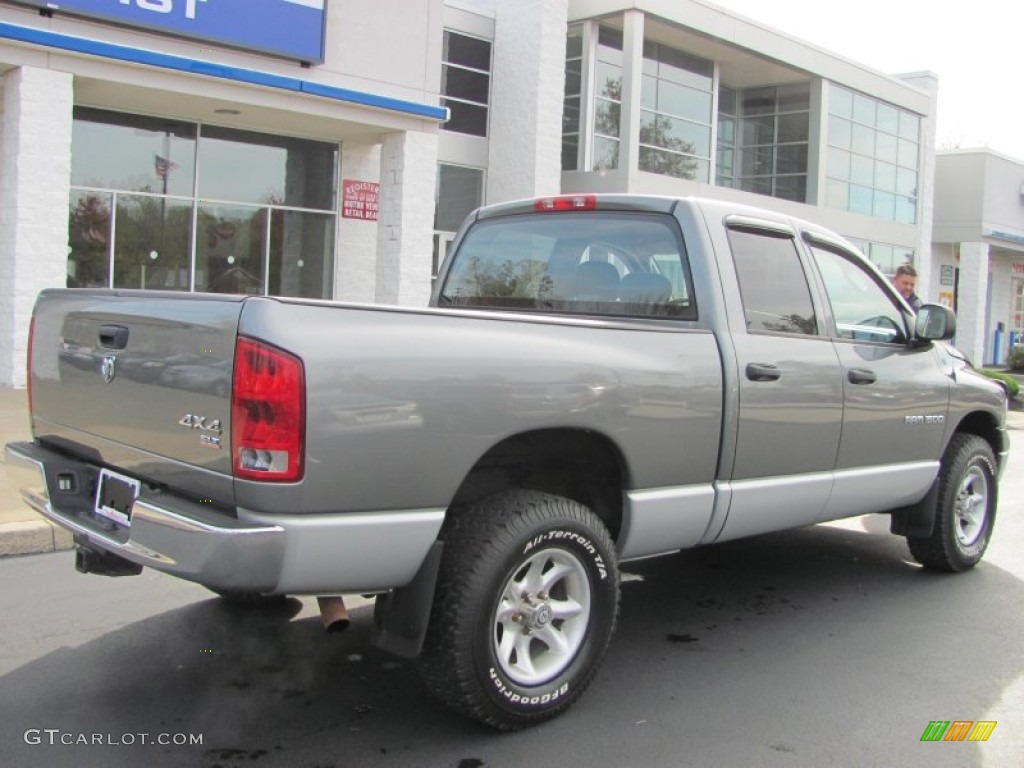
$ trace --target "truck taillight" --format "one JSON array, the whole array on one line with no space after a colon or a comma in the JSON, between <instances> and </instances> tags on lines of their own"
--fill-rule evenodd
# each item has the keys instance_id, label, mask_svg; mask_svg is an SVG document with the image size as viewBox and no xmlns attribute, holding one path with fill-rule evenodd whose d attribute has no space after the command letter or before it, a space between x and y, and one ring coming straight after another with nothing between
<instances>
[{"instance_id":1,"label":"truck taillight","mask_svg":"<svg viewBox=\"0 0 1024 768\"><path fill-rule=\"evenodd\" d=\"M538 212L550 212L584 210L596 210L596 196L583 194L585 195L572 195L553 197L539 198L534 201L534 209Z\"/></svg>"},{"instance_id":2,"label":"truck taillight","mask_svg":"<svg viewBox=\"0 0 1024 768\"><path fill-rule=\"evenodd\" d=\"M241 337L236 341L232 394L231 444L233 460L233 472L236 477L264 481L287 482L300 480L303 473L302 447L304 438L305 400L304 372L301 361L294 356L267 344Z\"/></svg>"}]
</instances>

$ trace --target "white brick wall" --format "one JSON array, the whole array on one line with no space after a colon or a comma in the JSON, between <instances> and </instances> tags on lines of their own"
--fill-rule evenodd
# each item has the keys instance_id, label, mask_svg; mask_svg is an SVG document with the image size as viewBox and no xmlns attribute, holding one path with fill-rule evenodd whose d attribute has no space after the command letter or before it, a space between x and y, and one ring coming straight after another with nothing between
<instances>
[{"instance_id":1,"label":"white brick wall","mask_svg":"<svg viewBox=\"0 0 1024 768\"><path fill-rule=\"evenodd\" d=\"M2 126L0 130L0 244L0 294L5 300L0 306L0 386L24 386L28 328L35 299L40 289L65 285L68 241L67 232L69 193L73 91L71 74L32 67L20 67L4 74Z\"/></svg>"},{"instance_id":2,"label":"white brick wall","mask_svg":"<svg viewBox=\"0 0 1024 768\"><path fill-rule=\"evenodd\" d=\"M337 262L335 270L334 298L341 301L374 302L376 293L377 222L339 218L338 233ZM340 179L379 182L381 170L381 146L377 144L365 144L354 142L343 142L341 156Z\"/></svg>"},{"instance_id":3,"label":"white brick wall","mask_svg":"<svg viewBox=\"0 0 1024 768\"><path fill-rule=\"evenodd\" d=\"M425 306L429 299L438 148L437 133L388 133L381 149L380 178L380 206L378 228L375 298L378 303Z\"/></svg>"},{"instance_id":4,"label":"white brick wall","mask_svg":"<svg viewBox=\"0 0 1024 768\"><path fill-rule=\"evenodd\" d=\"M956 345L976 366L984 364L986 303L989 277L989 246L985 243L974 242L960 244L960 269L958 293L958 328L956 336Z\"/></svg>"},{"instance_id":5,"label":"white brick wall","mask_svg":"<svg viewBox=\"0 0 1024 768\"><path fill-rule=\"evenodd\" d=\"M489 127L489 164L487 202L492 203L559 192L561 175L561 126L564 86L565 33L567 20L567 0L501 0L497 5L492 70L492 96Z\"/></svg>"}]
</instances>

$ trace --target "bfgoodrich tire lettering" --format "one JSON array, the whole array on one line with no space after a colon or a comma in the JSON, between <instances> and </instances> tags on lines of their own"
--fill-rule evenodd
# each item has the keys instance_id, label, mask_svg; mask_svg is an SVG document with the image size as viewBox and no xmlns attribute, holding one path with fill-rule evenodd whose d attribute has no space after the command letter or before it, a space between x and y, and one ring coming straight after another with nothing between
<instances>
[{"instance_id":1,"label":"bfgoodrich tire lettering","mask_svg":"<svg viewBox=\"0 0 1024 768\"><path fill-rule=\"evenodd\" d=\"M516 491L491 496L446 522L445 548L431 620L420 661L422 676L433 693L456 710L502 730L513 730L554 717L576 701L591 681L602 660L615 625L619 598L619 581L613 546L606 529L591 511L574 501L540 492Z\"/></svg>"},{"instance_id":2,"label":"bfgoodrich tire lettering","mask_svg":"<svg viewBox=\"0 0 1024 768\"><path fill-rule=\"evenodd\" d=\"M980 437L967 434L955 434L943 457L934 529L931 536L926 538L907 537L912 556L927 569L949 572L960 572L968 569L980 562L987 548L995 522L997 498L996 462L990 445Z\"/></svg>"}]
</instances>

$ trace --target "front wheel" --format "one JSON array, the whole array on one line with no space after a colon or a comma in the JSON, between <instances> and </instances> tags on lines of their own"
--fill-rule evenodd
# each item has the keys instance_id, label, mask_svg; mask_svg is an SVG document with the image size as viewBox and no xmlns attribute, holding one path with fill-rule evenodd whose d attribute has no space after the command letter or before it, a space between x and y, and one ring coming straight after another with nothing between
<instances>
[{"instance_id":1,"label":"front wheel","mask_svg":"<svg viewBox=\"0 0 1024 768\"><path fill-rule=\"evenodd\" d=\"M995 519L997 497L996 462L990 445L980 437L967 434L955 434L945 453L940 471L939 487L935 523L931 536L924 538L907 537L912 556L927 569L949 572L961 572L974 566L982 559L990 539Z\"/></svg>"},{"instance_id":2,"label":"front wheel","mask_svg":"<svg viewBox=\"0 0 1024 768\"><path fill-rule=\"evenodd\" d=\"M569 499L538 492L518 491L491 496L451 519L445 530L445 548L429 627L419 664L424 680L433 693L454 709L501 730L513 730L554 717L575 702L592 680L604 656L615 625L619 599L619 581L613 544L605 527L589 509Z\"/></svg>"}]
</instances>

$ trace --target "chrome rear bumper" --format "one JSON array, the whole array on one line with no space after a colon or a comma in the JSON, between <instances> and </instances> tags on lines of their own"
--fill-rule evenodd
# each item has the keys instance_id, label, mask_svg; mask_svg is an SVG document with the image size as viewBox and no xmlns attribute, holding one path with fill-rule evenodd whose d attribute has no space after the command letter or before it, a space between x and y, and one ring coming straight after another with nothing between
<instances>
[{"instance_id":1,"label":"chrome rear bumper","mask_svg":"<svg viewBox=\"0 0 1024 768\"><path fill-rule=\"evenodd\" d=\"M94 514L95 487L100 467L29 442L8 443L3 454L12 485L28 505L51 521L73 533L78 543L218 590L315 595L376 592L404 586L411 581L436 540L446 513L443 509L400 510L356 512L339 511L319 514L269 513L238 509L236 518L204 503L144 486L132 509L130 527L120 526Z\"/></svg>"},{"instance_id":2,"label":"chrome rear bumper","mask_svg":"<svg viewBox=\"0 0 1024 768\"><path fill-rule=\"evenodd\" d=\"M11 483L25 503L44 517L73 533L79 543L117 555L130 561L217 589L262 592L275 591L282 571L285 551L285 531L281 526L246 523L213 511L207 506L165 493L145 492L134 504L130 528L113 527L91 514L92 503L88 482L95 482L97 468L29 442L6 444L4 458ZM58 491L57 477L62 474L76 478L77 489Z\"/></svg>"}]
</instances>

